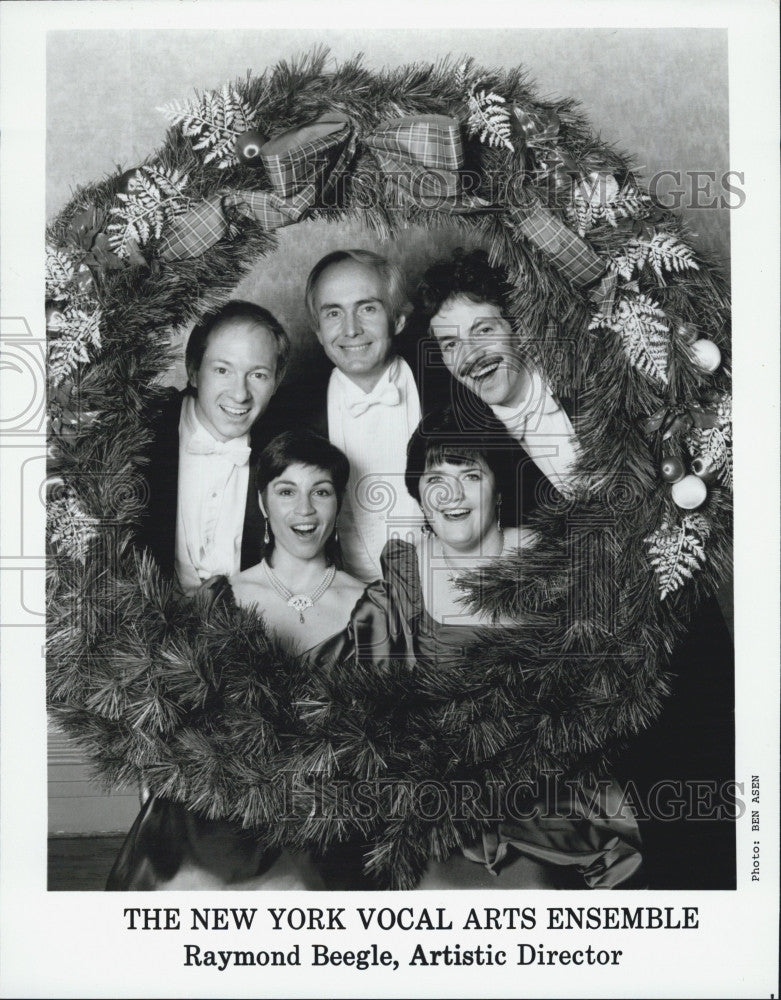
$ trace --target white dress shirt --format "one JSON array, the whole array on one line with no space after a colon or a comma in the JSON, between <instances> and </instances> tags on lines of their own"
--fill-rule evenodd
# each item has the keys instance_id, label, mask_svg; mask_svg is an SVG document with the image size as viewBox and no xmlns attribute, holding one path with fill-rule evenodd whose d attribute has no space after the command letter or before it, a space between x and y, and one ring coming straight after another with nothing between
<instances>
[{"instance_id":1,"label":"white dress shirt","mask_svg":"<svg viewBox=\"0 0 781 1000\"><path fill-rule=\"evenodd\" d=\"M179 425L179 460L175 554L176 573L184 593L193 593L203 581L216 574L234 575L240 569L242 537L249 478L249 455L248 434L224 443L216 440L197 418L194 397L184 396Z\"/></svg>"},{"instance_id":2,"label":"white dress shirt","mask_svg":"<svg viewBox=\"0 0 781 1000\"><path fill-rule=\"evenodd\" d=\"M536 369L531 372L528 391L524 399L515 406L492 405L491 409L512 436L522 445L538 467L559 491L565 495L572 492L574 480L573 471L579 457L579 446L572 424L541 373Z\"/></svg>"},{"instance_id":3,"label":"white dress shirt","mask_svg":"<svg viewBox=\"0 0 781 1000\"><path fill-rule=\"evenodd\" d=\"M340 542L346 570L366 583L381 577L379 557L388 538L395 533L404 536L411 527L417 530L421 522L420 508L407 492L404 482L407 442L420 421L421 413L417 388L410 367L399 357L393 360L371 392L366 393L339 370L334 368L328 385L327 404L329 440L347 455L350 463L350 477L338 524Z\"/></svg>"}]
</instances>

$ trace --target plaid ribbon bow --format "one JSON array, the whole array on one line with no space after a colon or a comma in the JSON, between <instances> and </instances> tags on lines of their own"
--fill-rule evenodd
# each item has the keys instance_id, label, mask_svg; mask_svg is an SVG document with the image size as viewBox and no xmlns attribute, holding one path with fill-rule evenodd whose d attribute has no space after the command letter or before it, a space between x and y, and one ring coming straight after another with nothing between
<instances>
[{"instance_id":1,"label":"plaid ribbon bow","mask_svg":"<svg viewBox=\"0 0 781 1000\"><path fill-rule=\"evenodd\" d=\"M588 244L538 201L534 200L523 206L517 206L507 209L511 225L538 248L575 287L582 290L600 283L590 291L589 296L606 315L611 315L618 277L612 272L606 273L606 264Z\"/></svg>"},{"instance_id":2,"label":"plaid ribbon bow","mask_svg":"<svg viewBox=\"0 0 781 1000\"><path fill-rule=\"evenodd\" d=\"M658 431L662 431L662 439L666 440L674 434L689 430L693 427L700 429L710 429L718 426L719 421L717 412L706 409L698 403L692 403L686 406L676 407L672 405L665 405L649 416L641 419L639 423L641 429L646 435L650 435Z\"/></svg>"},{"instance_id":3,"label":"plaid ribbon bow","mask_svg":"<svg viewBox=\"0 0 781 1000\"><path fill-rule=\"evenodd\" d=\"M163 260L172 261L199 256L224 237L229 227L229 214L231 210L256 221L265 229L272 230L298 222L317 202L325 199L354 155L355 141L349 122L343 115L325 114L310 124L290 130L264 144L260 154L274 191L237 191L216 195L199 203L175 220L162 241L160 255Z\"/></svg>"},{"instance_id":4,"label":"plaid ribbon bow","mask_svg":"<svg viewBox=\"0 0 781 1000\"><path fill-rule=\"evenodd\" d=\"M460 174L464 161L460 127L457 120L441 115L424 115L393 120L382 125L362 141L372 153L386 178L392 184L399 204L456 213L472 212L489 208L487 201L461 191Z\"/></svg>"},{"instance_id":5,"label":"plaid ribbon bow","mask_svg":"<svg viewBox=\"0 0 781 1000\"><path fill-rule=\"evenodd\" d=\"M160 257L170 262L200 256L228 232L231 210L256 221L269 231L295 223L330 193L354 156L356 140L347 117L326 113L310 124L290 130L264 144L261 154L273 191L236 191L215 195L177 217L161 242ZM456 119L441 115L422 115L388 121L362 140L377 162L384 178L392 185L399 204L456 213L469 213L492 208L488 201L463 191L460 173L464 160L460 126ZM617 280L593 249L536 199L526 205L507 208L511 227L533 243L576 288L585 290L606 315L612 312ZM353 179L356 186L368 181L363 175Z\"/></svg>"}]
</instances>

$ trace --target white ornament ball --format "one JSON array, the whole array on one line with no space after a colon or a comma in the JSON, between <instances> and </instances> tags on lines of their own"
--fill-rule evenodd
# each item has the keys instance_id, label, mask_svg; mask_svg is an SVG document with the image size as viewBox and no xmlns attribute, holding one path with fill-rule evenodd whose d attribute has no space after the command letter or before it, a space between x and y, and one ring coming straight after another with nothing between
<instances>
[{"instance_id":1,"label":"white ornament ball","mask_svg":"<svg viewBox=\"0 0 781 1000\"><path fill-rule=\"evenodd\" d=\"M697 509L705 501L707 494L707 488L702 479L695 475L687 475L678 482L673 484L671 489L673 501L681 508L687 510Z\"/></svg>"},{"instance_id":2,"label":"white ornament ball","mask_svg":"<svg viewBox=\"0 0 781 1000\"><path fill-rule=\"evenodd\" d=\"M698 339L692 344L690 349L693 358L695 362L699 367L708 372L714 372L719 366L721 362L721 353L717 345L713 342L707 339Z\"/></svg>"}]
</instances>

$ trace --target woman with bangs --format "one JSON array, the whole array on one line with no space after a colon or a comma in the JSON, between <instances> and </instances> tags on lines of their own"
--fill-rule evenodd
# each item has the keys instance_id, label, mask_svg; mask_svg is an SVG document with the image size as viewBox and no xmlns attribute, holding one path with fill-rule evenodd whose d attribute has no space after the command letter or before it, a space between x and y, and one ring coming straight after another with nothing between
<instances>
[{"instance_id":1,"label":"woman with bangs","mask_svg":"<svg viewBox=\"0 0 781 1000\"><path fill-rule=\"evenodd\" d=\"M493 627L520 628L523 623L492 617L465 605L458 578L536 543L536 533L529 528L505 527L502 522L502 493L512 478L504 429L498 422L478 435L466 435L458 416L450 407L421 422L409 442L405 483L410 494L421 506L425 521L418 541L391 539L383 550L382 563L391 605L392 631L404 637L418 673L419 690L437 689L437 681L467 662L477 662ZM430 862L418 888L613 888L630 880L640 867L639 836L635 819L619 805L622 792L614 782L605 782L598 791L584 790L598 809L573 813L574 801L530 802L523 815L483 823L478 839L465 839L458 850L445 859ZM439 705L431 701L431 731L437 731ZM427 671L433 684L425 683Z\"/></svg>"},{"instance_id":2,"label":"woman with bangs","mask_svg":"<svg viewBox=\"0 0 781 1000\"><path fill-rule=\"evenodd\" d=\"M216 575L202 585L200 598L223 607L232 615L239 607L253 610L262 620L264 629L308 670L356 662L360 655L384 655L387 636L387 604L381 581L367 586L342 570L336 521L350 475L347 457L327 440L307 429L278 434L260 453L255 471L259 504L266 522L261 561L234 576ZM322 874L307 853L268 849L256 833L228 820L208 818L206 805L201 813L163 795L153 794L146 800L118 855L107 882L108 891L225 889L325 889Z\"/></svg>"},{"instance_id":3,"label":"woman with bangs","mask_svg":"<svg viewBox=\"0 0 781 1000\"><path fill-rule=\"evenodd\" d=\"M735 885L735 810L730 789L735 777L734 642L715 594L701 602L684 633L674 637L668 672L673 690L653 724L633 737L615 758L621 780L632 785L643 816L644 867L650 887L706 889ZM570 400L559 399L540 368L532 361L512 310L513 289L506 270L491 265L484 250L459 250L428 268L418 289L416 329L426 329L436 343L460 404L460 416L480 425L496 417L511 438L514 467L514 490L505 496L505 516L523 523L538 505L541 487L547 493L550 484L565 497L590 488L589 477L581 473L582 448L572 421L578 422ZM697 789L705 787L715 790L704 825ZM677 802L658 806L659 788L677 788Z\"/></svg>"}]
</instances>

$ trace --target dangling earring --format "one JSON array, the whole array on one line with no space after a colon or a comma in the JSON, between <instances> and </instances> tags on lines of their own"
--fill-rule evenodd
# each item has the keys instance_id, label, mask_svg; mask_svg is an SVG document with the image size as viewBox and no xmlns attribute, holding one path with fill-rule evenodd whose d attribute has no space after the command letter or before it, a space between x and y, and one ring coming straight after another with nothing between
<instances>
[{"instance_id":1,"label":"dangling earring","mask_svg":"<svg viewBox=\"0 0 781 1000\"><path fill-rule=\"evenodd\" d=\"M428 521L424 518L423 522L421 524L420 530L422 535L426 535L430 534L432 530L431 526Z\"/></svg>"},{"instance_id":2,"label":"dangling earring","mask_svg":"<svg viewBox=\"0 0 781 1000\"><path fill-rule=\"evenodd\" d=\"M496 510L497 514L497 527L499 532L502 533L503 531L501 520L501 507L502 501L500 496L497 502Z\"/></svg>"},{"instance_id":3,"label":"dangling earring","mask_svg":"<svg viewBox=\"0 0 781 1000\"><path fill-rule=\"evenodd\" d=\"M333 537L334 544L339 542L338 528L335 527Z\"/></svg>"},{"instance_id":4,"label":"dangling earring","mask_svg":"<svg viewBox=\"0 0 781 1000\"><path fill-rule=\"evenodd\" d=\"M268 516L265 507L262 496L262 491L258 491L258 505L264 519L264 534L263 538L264 546L268 547L270 540Z\"/></svg>"}]
</instances>

